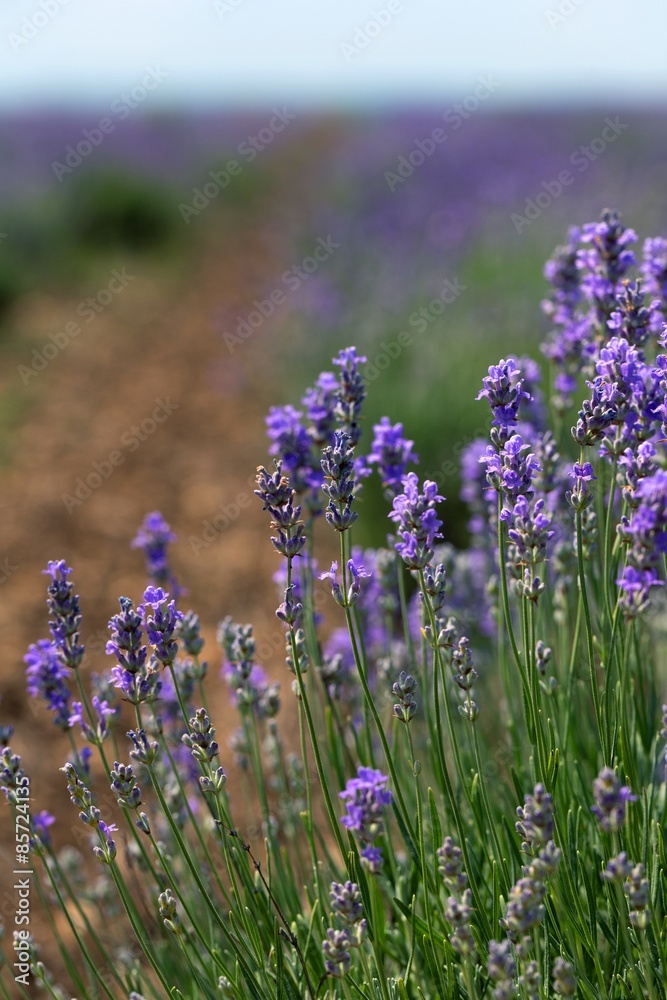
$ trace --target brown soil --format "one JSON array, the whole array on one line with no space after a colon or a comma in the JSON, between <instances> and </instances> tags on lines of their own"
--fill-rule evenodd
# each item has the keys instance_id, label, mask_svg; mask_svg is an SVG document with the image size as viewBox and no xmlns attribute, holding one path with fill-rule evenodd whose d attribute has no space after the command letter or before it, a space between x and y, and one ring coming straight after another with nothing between
<instances>
[{"instance_id":1,"label":"brown soil","mask_svg":"<svg viewBox=\"0 0 667 1000\"><path fill-rule=\"evenodd\" d=\"M175 280L143 261L130 262L126 270L135 280L24 389L33 396L30 418L18 431L11 464L0 487L4 542L0 554L13 569L0 588L0 623L2 645L0 721L17 726L12 744L31 776L32 809L50 808L60 818L53 832L57 846L71 841L71 830L78 822L58 769L68 757L68 743L57 731L47 710L28 701L22 657L30 643L48 635L42 570L49 559L64 558L71 567L84 618L82 634L92 650L82 675L112 665L102 650L106 624L122 594L138 602L146 582L142 555L128 546L146 512L159 508L180 538L172 548L175 574L189 592L180 605L200 613L210 666L209 697L226 770L234 771L226 740L237 722L219 676L220 653L215 644L215 624L226 614L255 625L258 638L273 640L278 652L264 666L281 681L288 726L294 705L277 640L281 631L273 614L276 602L270 577L279 564L269 541L268 520L248 483L257 464L266 460L263 418L281 377L281 356L290 333L282 314L280 344L272 342L276 322L268 321L230 355L215 326L229 328L272 278L292 264L288 241L260 214L250 226L246 217L212 210L196 257ZM39 294L22 302L13 318L25 338L25 364L33 346L43 346L48 331L58 330L74 317L82 296L51 298ZM11 944L16 901L11 886L14 836L5 806L1 813L2 918ZM74 494L76 481L119 449L124 460L88 498L68 511L62 495ZM133 451L122 438L150 416L159 400L171 400L178 408ZM240 515L204 546L192 545L223 505L237 505ZM19 377L13 365L0 378L5 385ZM34 932L41 935L45 926L38 920Z\"/></svg>"}]
</instances>

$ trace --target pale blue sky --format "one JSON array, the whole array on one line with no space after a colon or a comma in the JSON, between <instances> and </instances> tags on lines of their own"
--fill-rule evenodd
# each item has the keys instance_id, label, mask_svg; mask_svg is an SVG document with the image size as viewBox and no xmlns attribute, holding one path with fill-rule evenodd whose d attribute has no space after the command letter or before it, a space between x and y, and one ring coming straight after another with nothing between
<instances>
[{"instance_id":1,"label":"pale blue sky","mask_svg":"<svg viewBox=\"0 0 667 1000\"><path fill-rule=\"evenodd\" d=\"M166 78L150 96L151 107L178 104L234 104L285 100L329 106L384 101L433 99L471 92L480 76L492 73L498 80L497 103L561 100L663 101L667 95L667 2L661 0L393 0L113 0L3 0L0 9L0 109L57 104L107 104L124 91L140 83L147 69L159 65ZM363 48L358 30L383 9L385 23Z\"/></svg>"}]
</instances>

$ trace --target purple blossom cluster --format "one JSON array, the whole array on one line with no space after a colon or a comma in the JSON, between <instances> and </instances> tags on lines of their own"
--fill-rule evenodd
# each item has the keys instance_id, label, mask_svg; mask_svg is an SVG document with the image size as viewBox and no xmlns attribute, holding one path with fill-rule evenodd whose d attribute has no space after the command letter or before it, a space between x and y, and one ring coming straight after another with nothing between
<instances>
[{"instance_id":1,"label":"purple blossom cluster","mask_svg":"<svg viewBox=\"0 0 667 1000\"><path fill-rule=\"evenodd\" d=\"M177 536L173 532L158 510L147 514L132 543L132 547L143 551L146 562L146 572L149 579L155 586L168 588L177 598L182 592L177 584L169 563L168 550L169 543L174 542Z\"/></svg>"},{"instance_id":2,"label":"purple blossom cluster","mask_svg":"<svg viewBox=\"0 0 667 1000\"><path fill-rule=\"evenodd\" d=\"M378 872L382 864L382 854L380 849L375 846L375 841L383 835L385 831L387 809L392 804L392 794L386 787L389 779L378 770L362 766L358 770L356 777L349 780L344 790L338 795L346 805L347 812L341 819L341 823L358 838L362 845L361 856L372 873Z\"/></svg>"},{"instance_id":3,"label":"purple blossom cluster","mask_svg":"<svg viewBox=\"0 0 667 1000\"><path fill-rule=\"evenodd\" d=\"M596 801L595 805L591 806L591 810L598 820L602 829L608 832L614 833L621 829L625 822L627 804L638 799L628 786L622 786L620 780L613 769L604 766L593 783L593 793Z\"/></svg>"},{"instance_id":4,"label":"purple blossom cluster","mask_svg":"<svg viewBox=\"0 0 667 1000\"><path fill-rule=\"evenodd\" d=\"M403 483L404 492L396 496L393 501L393 509L389 516L396 524L398 540L395 545L396 550L410 569L423 569L433 560L435 540L441 536L440 531L442 524L436 513L436 505L445 498L438 494L436 483L426 480L423 486L423 494L419 490L419 481L416 473L408 473Z\"/></svg>"},{"instance_id":5,"label":"purple blossom cluster","mask_svg":"<svg viewBox=\"0 0 667 1000\"><path fill-rule=\"evenodd\" d=\"M257 469L257 488L254 492L262 501L264 509L268 510L271 517L271 527L277 532L271 540L276 550L289 560L300 554L306 542L303 523L300 518L302 508L294 503L296 493L287 476L282 474L282 461L276 461L275 470L271 475L263 466Z\"/></svg>"},{"instance_id":6,"label":"purple blossom cluster","mask_svg":"<svg viewBox=\"0 0 667 1000\"><path fill-rule=\"evenodd\" d=\"M360 415L366 392L360 366L367 360L351 347L341 351L332 361L340 373L322 372L318 377L314 386L308 389L302 399L303 410L299 410L288 404L271 408L266 419L267 434L270 441L269 453L285 470L285 474L303 506L314 516L322 511L320 492L323 480L322 449L337 448L337 434L344 434L353 460L353 451L361 436ZM358 471L366 471L363 462ZM304 410L307 418L304 423Z\"/></svg>"},{"instance_id":7,"label":"purple blossom cluster","mask_svg":"<svg viewBox=\"0 0 667 1000\"><path fill-rule=\"evenodd\" d=\"M634 251L630 248L637 240L636 233L623 225L617 212L607 209L602 214L600 221L584 224L581 233L581 241L583 245L577 254L577 265L582 272L581 286L585 296L593 304L598 321L603 323L608 321L616 305L616 296L622 281L637 262Z\"/></svg>"},{"instance_id":8,"label":"purple blossom cluster","mask_svg":"<svg viewBox=\"0 0 667 1000\"><path fill-rule=\"evenodd\" d=\"M664 584L659 575L663 558L667 551L667 471L660 469L650 475L646 475L638 481L634 492L635 508L629 521L625 518L619 527L620 536L627 544L627 563L617 582L621 592L620 603L627 615L633 617L644 612L649 607L651 589Z\"/></svg>"},{"instance_id":9,"label":"purple blossom cluster","mask_svg":"<svg viewBox=\"0 0 667 1000\"><path fill-rule=\"evenodd\" d=\"M63 665L56 646L52 641L43 639L30 646L24 660L27 665L26 672L28 694L32 697L44 699L49 710L54 713L54 723L64 730L70 729L70 690L67 682L71 674L70 668Z\"/></svg>"},{"instance_id":10,"label":"purple blossom cluster","mask_svg":"<svg viewBox=\"0 0 667 1000\"><path fill-rule=\"evenodd\" d=\"M322 945L326 972L334 978L342 978L349 972L351 964L351 949L360 947L367 937L367 922L363 915L363 907L359 885L348 880L343 885L332 881L329 895L334 926L327 929Z\"/></svg>"},{"instance_id":11,"label":"purple blossom cluster","mask_svg":"<svg viewBox=\"0 0 667 1000\"><path fill-rule=\"evenodd\" d=\"M478 394L477 399L487 398L493 417L491 435L491 439L496 449L500 451L512 436L519 418L519 410L522 402L532 400L531 396L524 387L524 381L514 359L501 360L498 365L490 365L488 376L483 378L483 388Z\"/></svg>"},{"instance_id":12,"label":"purple blossom cluster","mask_svg":"<svg viewBox=\"0 0 667 1000\"><path fill-rule=\"evenodd\" d=\"M374 435L371 448L366 460L369 465L375 465L388 498L395 496L400 490L406 475L408 464L417 464L419 460L413 448L414 442L403 437L403 425L399 423L392 425L390 419L385 416L373 427Z\"/></svg>"},{"instance_id":13,"label":"purple blossom cluster","mask_svg":"<svg viewBox=\"0 0 667 1000\"><path fill-rule=\"evenodd\" d=\"M51 616L49 626L54 644L62 664L67 667L76 670L80 666L84 653L84 648L78 641L81 618L78 596L73 593L73 584L67 579L72 571L63 560L49 562L44 573L51 578L47 591L47 605Z\"/></svg>"},{"instance_id":14,"label":"purple blossom cluster","mask_svg":"<svg viewBox=\"0 0 667 1000\"><path fill-rule=\"evenodd\" d=\"M122 692L123 698L136 705L163 697L167 711L173 715L177 699L174 692L172 697L173 681L163 682L159 668L169 667L180 675L183 690L187 693L188 682L194 679L193 668L177 663L179 628L186 616L176 609L175 602L161 587L150 586L144 591L143 602L135 609L130 598L120 598L120 612L109 620L111 637L106 646L107 654L115 657L117 662L110 672L114 687ZM189 620L192 628L192 613Z\"/></svg>"}]
</instances>

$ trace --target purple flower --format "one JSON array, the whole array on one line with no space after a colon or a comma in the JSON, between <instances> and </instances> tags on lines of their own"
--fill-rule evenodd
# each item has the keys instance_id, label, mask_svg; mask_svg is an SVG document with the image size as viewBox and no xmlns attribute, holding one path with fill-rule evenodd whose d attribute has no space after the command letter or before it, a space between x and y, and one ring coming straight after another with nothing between
<instances>
[{"instance_id":1,"label":"purple flower","mask_svg":"<svg viewBox=\"0 0 667 1000\"><path fill-rule=\"evenodd\" d=\"M313 442L317 447L321 448L331 443L336 425L336 418L335 411L339 386L338 378L331 372L321 372L314 386L307 390L302 399L302 404L306 410L310 425L308 432Z\"/></svg>"},{"instance_id":2,"label":"purple flower","mask_svg":"<svg viewBox=\"0 0 667 1000\"><path fill-rule=\"evenodd\" d=\"M614 882L623 882L626 877L629 876L632 870L632 864L628 861L626 852L621 852L618 856L611 858L607 864L601 875L604 880Z\"/></svg>"},{"instance_id":3,"label":"purple flower","mask_svg":"<svg viewBox=\"0 0 667 1000\"><path fill-rule=\"evenodd\" d=\"M646 239L643 246L643 261L640 267L645 284L647 294L659 300L659 306L661 313L653 313L653 332L661 332L667 308L667 241L662 237Z\"/></svg>"},{"instance_id":4,"label":"purple flower","mask_svg":"<svg viewBox=\"0 0 667 1000\"><path fill-rule=\"evenodd\" d=\"M511 513L511 526L507 534L514 544L516 554L522 563L533 565L538 562L544 561L547 557L547 542L554 536L554 532L551 528L552 519L550 514L545 511L545 500L541 498L531 505L525 496L520 496L517 500Z\"/></svg>"},{"instance_id":5,"label":"purple flower","mask_svg":"<svg viewBox=\"0 0 667 1000\"><path fill-rule=\"evenodd\" d=\"M620 283L630 268L636 264L635 253L627 248L638 239L634 231L623 226L617 212L605 209L599 222L583 225L581 241L588 246L578 252L577 262L583 273L582 288L588 299L594 304L599 323L606 323L615 306L615 296Z\"/></svg>"},{"instance_id":6,"label":"purple flower","mask_svg":"<svg viewBox=\"0 0 667 1000\"><path fill-rule=\"evenodd\" d=\"M32 697L41 697L46 701L48 709L55 713L54 723L65 731L70 728L70 708L69 704L70 694L67 682L71 672L63 663L56 644L49 640L39 640L37 644L31 644L23 662L27 663L26 673L28 694Z\"/></svg>"},{"instance_id":7,"label":"purple flower","mask_svg":"<svg viewBox=\"0 0 667 1000\"><path fill-rule=\"evenodd\" d=\"M617 478L622 488L623 496L631 510L637 509L641 501L637 488L641 480L654 474L658 468L656 464L657 451L651 441L643 441L634 452L632 448L627 448L618 461L619 470Z\"/></svg>"},{"instance_id":8,"label":"purple flower","mask_svg":"<svg viewBox=\"0 0 667 1000\"><path fill-rule=\"evenodd\" d=\"M603 830L610 832L616 832L624 825L627 803L638 799L628 786L621 786L621 782L615 772L610 768L604 767L593 783L593 793L597 803L590 809L598 819Z\"/></svg>"},{"instance_id":9,"label":"purple flower","mask_svg":"<svg viewBox=\"0 0 667 1000\"><path fill-rule=\"evenodd\" d=\"M516 808L519 821L515 825L517 831L523 840L522 849L528 851L551 840L553 833L554 826L552 797L540 782L534 788L533 793L525 796L524 806Z\"/></svg>"},{"instance_id":10,"label":"purple flower","mask_svg":"<svg viewBox=\"0 0 667 1000\"><path fill-rule=\"evenodd\" d=\"M346 928L337 929L329 927L326 932L326 938L322 943L322 948L325 961L326 974L340 980L349 972L351 965L350 949L354 944L350 931Z\"/></svg>"},{"instance_id":11,"label":"purple flower","mask_svg":"<svg viewBox=\"0 0 667 1000\"><path fill-rule=\"evenodd\" d=\"M510 890L505 916L500 921L501 926L507 931L509 939L515 944L541 922L544 915L545 909L543 901L546 895L546 885L544 881L530 877L522 877Z\"/></svg>"},{"instance_id":12,"label":"purple flower","mask_svg":"<svg viewBox=\"0 0 667 1000\"><path fill-rule=\"evenodd\" d=\"M68 720L70 726L80 725L84 737L90 742L99 745L109 736L109 728L107 720L117 714L117 709L109 707L108 702L95 695L92 698L92 706L97 716L98 721L94 730L84 718L82 702L72 702L73 711Z\"/></svg>"},{"instance_id":13,"label":"purple flower","mask_svg":"<svg viewBox=\"0 0 667 1000\"><path fill-rule=\"evenodd\" d=\"M345 431L335 431L333 444L323 450L321 465L326 481L321 487L328 499L326 519L337 531L347 531L358 518L358 514L351 509L354 500L355 482L354 446L352 437Z\"/></svg>"},{"instance_id":14,"label":"purple flower","mask_svg":"<svg viewBox=\"0 0 667 1000\"><path fill-rule=\"evenodd\" d=\"M358 423L362 404L366 396L364 380L358 367L368 361L365 356L357 355L356 347L342 349L332 363L339 368L339 382L335 412L336 418L339 424L349 437L352 448L357 445L361 435L361 429Z\"/></svg>"},{"instance_id":15,"label":"purple flower","mask_svg":"<svg viewBox=\"0 0 667 1000\"><path fill-rule=\"evenodd\" d=\"M569 320L581 298L580 284L581 280L581 272L577 264L577 256L581 230L573 227L568 231L568 244L555 249L553 257L544 265L544 276L553 288L551 300L542 304L546 314L553 318L556 323L563 324Z\"/></svg>"},{"instance_id":16,"label":"purple flower","mask_svg":"<svg viewBox=\"0 0 667 1000\"><path fill-rule=\"evenodd\" d=\"M137 809L142 801L140 788L137 782L132 765L125 765L115 760L114 767L110 772L111 783L110 788L117 797L118 804L122 807L130 809Z\"/></svg>"},{"instance_id":17,"label":"purple flower","mask_svg":"<svg viewBox=\"0 0 667 1000\"><path fill-rule=\"evenodd\" d=\"M376 464L384 487L388 494L393 497L399 491L406 474L406 467L409 463L417 464L419 460L413 448L414 441L405 439L403 435L403 426L400 422L392 426L388 417L384 416L373 428L374 434L371 451L367 457L368 464Z\"/></svg>"},{"instance_id":18,"label":"purple flower","mask_svg":"<svg viewBox=\"0 0 667 1000\"><path fill-rule=\"evenodd\" d=\"M514 505L521 495L529 499L533 496L533 480L540 467L533 453L524 454L530 447L519 434L514 434L507 440L499 454L489 445L486 455L479 460L487 466L487 482L495 489L500 492L504 499ZM510 519L511 512L506 509L504 519Z\"/></svg>"},{"instance_id":19,"label":"purple flower","mask_svg":"<svg viewBox=\"0 0 667 1000\"><path fill-rule=\"evenodd\" d=\"M145 667L138 673L132 673L119 666L110 669L114 684L114 687L121 691L124 698L132 704L139 704L145 701L151 701L158 697L162 686L159 671L150 666Z\"/></svg>"},{"instance_id":20,"label":"purple flower","mask_svg":"<svg viewBox=\"0 0 667 1000\"><path fill-rule=\"evenodd\" d=\"M378 770L362 766L358 768L357 777L349 780L344 791L339 793L339 797L346 803L347 813L341 818L341 822L347 829L356 834L363 846L362 856L369 864L373 871L377 870L382 858L381 853L374 845L374 841L384 833L386 812L392 801L392 793L385 788L389 779Z\"/></svg>"},{"instance_id":21,"label":"purple flower","mask_svg":"<svg viewBox=\"0 0 667 1000\"><path fill-rule=\"evenodd\" d=\"M502 448L511 436L513 427L517 424L520 404L524 400L529 401L533 397L523 388L524 382L513 358L509 358L489 367L489 375L483 378L484 387L477 395L477 399L486 398L490 405L493 416L491 439L497 449Z\"/></svg>"},{"instance_id":22,"label":"purple flower","mask_svg":"<svg viewBox=\"0 0 667 1000\"><path fill-rule=\"evenodd\" d=\"M372 874L376 874L381 870L383 858L382 853L380 849L371 845L368 845L361 850L360 855L369 871Z\"/></svg>"},{"instance_id":23,"label":"purple flower","mask_svg":"<svg viewBox=\"0 0 667 1000\"><path fill-rule=\"evenodd\" d=\"M150 586L145 590L143 604L139 606L138 611L145 625L149 641L153 646L157 660L165 666L173 664L178 651L177 641L173 637L178 623L183 617L183 613L175 610L175 601L168 602L168 596L162 588Z\"/></svg>"},{"instance_id":24,"label":"purple flower","mask_svg":"<svg viewBox=\"0 0 667 1000\"><path fill-rule=\"evenodd\" d=\"M659 329L663 318L659 312L661 303L659 299L654 299L646 305L644 292L640 281L629 281L625 280L616 294L616 309L612 312L607 324L610 329L618 332L619 336L626 338L630 343L638 347L642 347L648 339L651 333Z\"/></svg>"},{"instance_id":25,"label":"purple flower","mask_svg":"<svg viewBox=\"0 0 667 1000\"><path fill-rule=\"evenodd\" d=\"M290 405L271 407L266 420L267 434L271 442L268 453L284 466L286 473L295 492L307 502L308 508L314 512L318 508L317 495L322 480L322 476L313 446L313 441L301 421L302 413Z\"/></svg>"},{"instance_id":26,"label":"purple flower","mask_svg":"<svg viewBox=\"0 0 667 1000\"><path fill-rule=\"evenodd\" d=\"M363 908L359 886L355 883L348 881L343 884L332 882L329 896L333 914L343 926L352 926L361 920L363 916Z\"/></svg>"},{"instance_id":27,"label":"purple flower","mask_svg":"<svg viewBox=\"0 0 667 1000\"><path fill-rule=\"evenodd\" d=\"M201 636L200 631L200 623L199 616L192 611L187 611L179 623L177 630L177 636L182 644L184 652L189 656L196 658L204 647L204 640Z\"/></svg>"},{"instance_id":28,"label":"purple flower","mask_svg":"<svg viewBox=\"0 0 667 1000\"><path fill-rule=\"evenodd\" d=\"M661 584L658 574L662 556L667 553L667 471L661 469L640 479L634 491L634 497L637 504L630 521L624 519L619 527L620 537L629 544L627 564L623 573L617 582L623 593L620 600L621 605L629 616L634 616L645 611L649 603L650 589Z\"/></svg>"},{"instance_id":29,"label":"purple flower","mask_svg":"<svg viewBox=\"0 0 667 1000\"><path fill-rule=\"evenodd\" d=\"M582 464L578 463L574 463L573 467L573 471L569 474L570 478L586 483L597 479L593 472L593 468L591 462L586 462Z\"/></svg>"},{"instance_id":30,"label":"purple flower","mask_svg":"<svg viewBox=\"0 0 667 1000\"><path fill-rule=\"evenodd\" d=\"M417 683L414 677L401 670L398 681L393 684L392 688L392 692L399 700L393 707L394 716L407 725L412 719L416 713L418 705L415 697L417 690Z\"/></svg>"},{"instance_id":31,"label":"purple flower","mask_svg":"<svg viewBox=\"0 0 667 1000\"><path fill-rule=\"evenodd\" d=\"M583 511L593 500L593 496L588 489L588 483L598 478L593 473L593 468L590 462L581 463L574 463L573 470L567 475L575 481L572 491L566 492L566 500L575 511Z\"/></svg>"},{"instance_id":32,"label":"purple flower","mask_svg":"<svg viewBox=\"0 0 667 1000\"><path fill-rule=\"evenodd\" d=\"M439 529L443 526L436 513L436 504L445 500L437 492L437 483L428 480L424 482L423 493L419 493L419 482L416 473L408 473L403 482L404 492L393 499L393 509L389 516L397 525L397 535L400 540L394 546L408 567L422 569L432 560L435 540L441 536Z\"/></svg>"},{"instance_id":33,"label":"purple flower","mask_svg":"<svg viewBox=\"0 0 667 1000\"><path fill-rule=\"evenodd\" d=\"M232 691L232 701L235 706L243 708L252 708L260 718L270 718L275 716L279 709L278 684L268 684L267 675L261 666L253 664L249 674L241 670L238 665L228 662L223 666L222 675Z\"/></svg>"},{"instance_id":34,"label":"purple flower","mask_svg":"<svg viewBox=\"0 0 667 1000\"><path fill-rule=\"evenodd\" d=\"M489 947L487 969L489 976L500 986L492 993L496 1000L503 1000L515 997L517 992L514 981L516 974L516 963L511 950L511 943L508 938L500 942L489 940Z\"/></svg>"},{"instance_id":35,"label":"purple flower","mask_svg":"<svg viewBox=\"0 0 667 1000\"><path fill-rule=\"evenodd\" d=\"M49 845L51 841L49 829L56 822L56 818L45 809L31 816L33 832L44 844Z\"/></svg>"},{"instance_id":36,"label":"purple flower","mask_svg":"<svg viewBox=\"0 0 667 1000\"><path fill-rule=\"evenodd\" d=\"M49 562L43 573L51 577L51 581L47 590L47 604L52 617L49 622L50 630L61 661L66 666L76 670L80 666L84 653L84 647L78 642L81 619L78 596L73 593L73 584L66 579L72 571L63 560Z\"/></svg>"},{"instance_id":37,"label":"purple flower","mask_svg":"<svg viewBox=\"0 0 667 1000\"><path fill-rule=\"evenodd\" d=\"M358 601L361 591L360 579L365 578L369 578L372 574L367 572L362 565L357 566L351 558L347 564L349 573L351 574L352 580L348 588L347 597L343 594L342 589L337 579L338 567L337 561L332 562L330 571L320 574L319 580L330 579L332 590L332 594L336 603L343 607L350 607Z\"/></svg>"},{"instance_id":38,"label":"purple flower","mask_svg":"<svg viewBox=\"0 0 667 1000\"><path fill-rule=\"evenodd\" d=\"M176 540L176 536L158 510L146 515L143 523L131 544L132 548L141 548L145 554L147 576L158 586L168 586L177 597L181 593L169 566L167 551L168 544Z\"/></svg>"},{"instance_id":39,"label":"purple flower","mask_svg":"<svg viewBox=\"0 0 667 1000\"><path fill-rule=\"evenodd\" d=\"M287 477L282 474L282 461L275 461L275 471L272 475L262 466L257 469L257 488L254 492L262 501L264 509L268 510L271 516L271 528L277 532L277 536L272 536L271 540L276 550L290 560L299 555L306 542L304 523L300 520L301 506L294 504L296 494Z\"/></svg>"},{"instance_id":40,"label":"purple flower","mask_svg":"<svg viewBox=\"0 0 667 1000\"><path fill-rule=\"evenodd\" d=\"M340 585L337 580L338 568L338 561L332 561L330 570L319 575L320 580L330 579L334 600L341 606L345 606L345 599Z\"/></svg>"},{"instance_id":41,"label":"purple flower","mask_svg":"<svg viewBox=\"0 0 667 1000\"><path fill-rule=\"evenodd\" d=\"M591 445L601 438L606 431L615 423L623 420L624 414L623 407L626 402L626 398L614 382L610 382L601 376L597 376L593 381L587 383L592 390L591 399L585 399L579 412L577 424L571 428L572 438L581 446Z\"/></svg>"},{"instance_id":42,"label":"purple flower","mask_svg":"<svg viewBox=\"0 0 667 1000\"><path fill-rule=\"evenodd\" d=\"M122 596L119 600L121 609L120 613L112 617L108 624L111 632L111 638L106 646L106 654L115 656L123 669L131 674L137 674L143 667L146 661L147 649L142 643L143 635L142 616L133 609L133 602L128 598Z\"/></svg>"},{"instance_id":43,"label":"purple flower","mask_svg":"<svg viewBox=\"0 0 667 1000\"><path fill-rule=\"evenodd\" d=\"M93 852L101 862L109 864L116 858L116 846L112 836L112 832L117 832L118 828L116 824L107 824L100 819L98 825L98 829L102 834L104 838L104 844L103 848L93 848Z\"/></svg>"}]
</instances>

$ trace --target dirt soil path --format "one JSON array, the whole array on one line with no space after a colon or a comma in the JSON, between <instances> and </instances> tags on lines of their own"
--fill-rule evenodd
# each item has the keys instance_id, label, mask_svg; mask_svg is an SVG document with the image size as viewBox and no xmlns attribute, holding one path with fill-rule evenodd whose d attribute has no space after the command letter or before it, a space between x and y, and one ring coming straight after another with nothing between
<instances>
[{"instance_id":1,"label":"dirt soil path","mask_svg":"<svg viewBox=\"0 0 667 1000\"><path fill-rule=\"evenodd\" d=\"M180 538L172 548L174 570L188 592L180 607L191 607L201 616L210 666L209 698L226 769L233 766L226 741L237 723L224 684L218 678L220 653L215 644L215 624L226 614L255 625L259 639L274 639L279 631L271 576L278 564L269 541L268 521L249 484L258 463L267 461L263 419L279 385L288 332L281 317L281 344L273 343L274 325L270 320L231 354L220 337L292 261L291 242L265 213L256 213L253 225L239 215L219 215L209 221L197 254L177 280L168 279L140 261L126 266L132 278L114 300L33 379L25 390L35 395L30 420L18 430L13 460L1 483L2 558L10 569L0 588L0 633L2 641L0 721L17 726L11 745L31 774L34 811L46 807L60 816L53 830L56 846L71 841L71 828L78 822L58 769L68 757L68 745L41 704L37 709L26 696L23 657L30 643L48 635L43 570L49 559L64 558L71 567L84 618L82 636L90 649L83 675L112 665L103 652L107 620L117 611L120 594L139 602L146 582L142 556L129 545L146 512L159 509ZM36 296L22 302L16 319L26 338L26 364L33 345L42 348L48 331L59 330L76 315L81 298ZM76 496L77 480L89 477L115 451L123 460L82 503L64 502L64 495ZM14 837L5 805L0 818L0 874L11 873ZM293 705L280 649L265 666L281 681L288 723ZM0 916L11 940L16 895L3 877ZM6 369L1 381L20 376Z\"/></svg>"}]
</instances>

